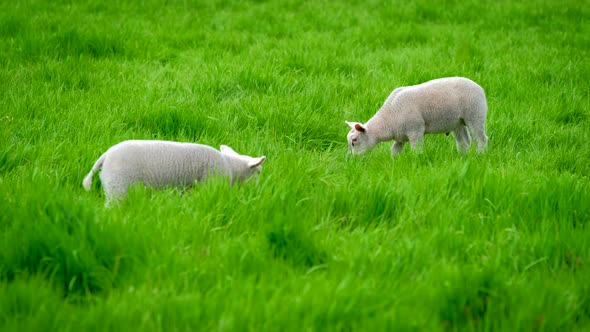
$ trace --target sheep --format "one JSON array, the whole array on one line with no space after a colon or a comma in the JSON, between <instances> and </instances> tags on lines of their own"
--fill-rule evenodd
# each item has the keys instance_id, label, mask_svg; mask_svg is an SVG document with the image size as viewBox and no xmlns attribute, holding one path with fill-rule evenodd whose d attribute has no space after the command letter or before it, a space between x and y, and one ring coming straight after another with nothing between
<instances>
[{"instance_id":1,"label":"sheep","mask_svg":"<svg viewBox=\"0 0 590 332\"><path fill-rule=\"evenodd\" d=\"M239 154L227 146L221 144L220 151L209 146L200 144L153 140L128 140L119 143L108 149L96 162L83 181L83 186L86 191L90 190L94 173L101 168L100 177L106 198L105 205L126 195L129 187L137 183L142 183L146 186L158 188L169 186L191 186L196 181L202 181L211 175L228 176L231 184L238 180L244 180L254 174L260 173L262 163L266 160L265 156L256 158Z\"/></svg>"},{"instance_id":2,"label":"sheep","mask_svg":"<svg viewBox=\"0 0 590 332\"><path fill-rule=\"evenodd\" d=\"M477 152L483 152L487 147L488 138L485 133L485 125L487 106L484 90L476 83L469 79L462 77L449 77L432 80L418 85L396 88L388 97L378 112L365 124L354 122L344 121L351 128L347 136L348 142L348 150L354 154L361 154L374 148L379 142L396 140L391 149L392 157L403 150L405 143L409 141L412 148L417 148L421 150L425 134L446 133L452 132L456 141L457 149L461 152L467 151L471 144L470 131L477 143Z\"/></svg>"}]
</instances>

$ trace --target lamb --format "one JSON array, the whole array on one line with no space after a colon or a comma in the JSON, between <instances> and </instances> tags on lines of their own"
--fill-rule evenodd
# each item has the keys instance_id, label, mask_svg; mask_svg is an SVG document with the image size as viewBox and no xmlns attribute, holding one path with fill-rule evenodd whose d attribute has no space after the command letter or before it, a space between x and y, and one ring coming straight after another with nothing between
<instances>
[{"instance_id":1,"label":"lamb","mask_svg":"<svg viewBox=\"0 0 590 332\"><path fill-rule=\"evenodd\" d=\"M469 130L477 143L477 152L483 152L487 147L488 138L485 133L485 125L487 106L484 90L476 83L469 79L461 77L449 77L432 80L421 84L411 86L399 87L392 92L378 112L365 124L345 121L351 129L347 136L348 142L348 150L354 154L361 154L374 148L379 142L396 140L391 149L392 157L403 150L405 143L409 141L412 148L421 148L425 134L446 133L452 132L456 142L457 148L460 152L464 152L470 147L471 141Z\"/></svg>"},{"instance_id":2,"label":"lamb","mask_svg":"<svg viewBox=\"0 0 590 332\"><path fill-rule=\"evenodd\" d=\"M222 145L219 151L209 146L199 144L152 140L128 140L117 144L108 149L95 163L91 170L83 181L83 186L88 192L91 188L93 173L101 169L100 177L106 198L106 205L126 195L129 187L137 183L142 183L147 186L158 188L169 186L191 186L196 181L202 181L212 175L227 176L232 184L237 180L244 180L254 174L260 173L262 163L266 160L265 156L256 158L238 154L228 146Z\"/></svg>"}]
</instances>

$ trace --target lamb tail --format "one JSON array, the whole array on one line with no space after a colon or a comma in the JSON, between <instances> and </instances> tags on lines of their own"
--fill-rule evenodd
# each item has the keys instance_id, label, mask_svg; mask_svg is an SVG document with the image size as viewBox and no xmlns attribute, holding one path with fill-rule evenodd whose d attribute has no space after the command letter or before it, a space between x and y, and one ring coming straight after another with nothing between
<instances>
[{"instance_id":1,"label":"lamb tail","mask_svg":"<svg viewBox=\"0 0 590 332\"><path fill-rule=\"evenodd\" d=\"M99 170L102 166L106 156L106 152L97 160L91 170L86 176L83 180L83 186L86 191L90 191L92 183L92 179L95 172Z\"/></svg>"}]
</instances>

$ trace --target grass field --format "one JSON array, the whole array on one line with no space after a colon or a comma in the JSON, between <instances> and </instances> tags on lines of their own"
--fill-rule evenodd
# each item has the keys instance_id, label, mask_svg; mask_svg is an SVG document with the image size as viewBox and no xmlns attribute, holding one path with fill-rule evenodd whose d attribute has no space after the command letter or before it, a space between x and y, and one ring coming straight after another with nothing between
<instances>
[{"instance_id":1,"label":"grass field","mask_svg":"<svg viewBox=\"0 0 590 332\"><path fill-rule=\"evenodd\" d=\"M322 331L327 330L402 331L575 331L590 330L590 8L587 1L350 1L60 1L20 0L0 2L0 331L140 330L145 331ZM368 121L394 88L446 76L466 76L478 82L488 94L488 152L458 154L452 136L427 135L422 154L408 149L393 159L385 142L364 156L347 156L345 121ZM90 193L82 190L82 180L102 151L125 139L160 139L230 146L240 153L268 158L259 180L231 187L222 179L215 179L184 192L178 189L154 190L135 186L123 204L106 210L98 176Z\"/></svg>"}]
</instances>

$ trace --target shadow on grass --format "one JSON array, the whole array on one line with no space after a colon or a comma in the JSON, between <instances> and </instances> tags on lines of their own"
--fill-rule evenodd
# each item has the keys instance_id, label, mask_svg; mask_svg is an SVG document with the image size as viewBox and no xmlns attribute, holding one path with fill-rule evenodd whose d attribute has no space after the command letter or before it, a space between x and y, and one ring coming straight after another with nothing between
<instances>
[{"instance_id":1,"label":"shadow on grass","mask_svg":"<svg viewBox=\"0 0 590 332\"><path fill-rule=\"evenodd\" d=\"M310 267L326 263L328 258L325 251L318 247L310 235L300 226L291 225L274 222L269 228L266 234L270 250L275 258L283 260L291 264L296 267Z\"/></svg>"}]
</instances>

